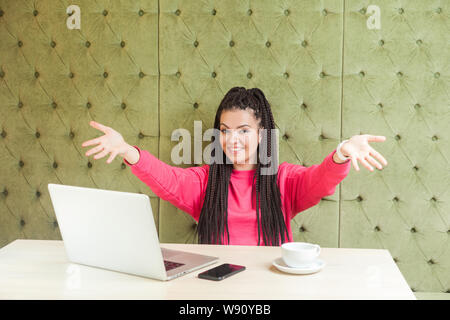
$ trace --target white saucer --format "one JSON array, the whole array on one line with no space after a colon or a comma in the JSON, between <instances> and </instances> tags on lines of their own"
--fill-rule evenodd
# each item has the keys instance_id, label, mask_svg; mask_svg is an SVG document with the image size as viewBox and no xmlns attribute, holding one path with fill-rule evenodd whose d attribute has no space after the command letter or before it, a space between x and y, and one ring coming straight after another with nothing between
<instances>
[{"instance_id":1,"label":"white saucer","mask_svg":"<svg viewBox=\"0 0 450 320\"><path fill-rule=\"evenodd\" d=\"M310 263L304 265L304 266L295 268L287 266L281 256L273 261L273 265L279 270L285 272L293 274L309 274L314 273L319 271L325 266L325 262L319 259L317 259Z\"/></svg>"}]
</instances>

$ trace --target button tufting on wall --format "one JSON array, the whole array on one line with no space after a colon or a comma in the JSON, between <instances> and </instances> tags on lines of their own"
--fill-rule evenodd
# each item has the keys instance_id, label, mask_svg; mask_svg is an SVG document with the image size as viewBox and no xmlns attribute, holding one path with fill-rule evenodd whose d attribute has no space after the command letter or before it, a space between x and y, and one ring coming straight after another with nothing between
<instances>
[{"instance_id":1,"label":"button tufting on wall","mask_svg":"<svg viewBox=\"0 0 450 320\"><path fill-rule=\"evenodd\" d=\"M108 12L105 8L105 10L103 10L102 14L105 16L109 15L108 14Z\"/></svg>"},{"instance_id":2,"label":"button tufting on wall","mask_svg":"<svg viewBox=\"0 0 450 320\"><path fill-rule=\"evenodd\" d=\"M196 101L193 105L193 106L196 110L199 106L199 105Z\"/></svg>"},{"instance_id":3,"label":"button tufting on wall","mask_svg":"<svg viewBox=\"0 0 450 320\"><path fill-rule=\"evenodd\" d=\"M121 108L124 109L126 109L126 105L123 101L121 104Z\"/></svg>"},{"instance_id":4,"label":"button tufting on wall","mask_svg":"<svg viewBox=\"0 0 450 320\"><path fill-rule=\"evenodd\" d=\"M216 72L212 72L211 74L212 78L215 78L217 76Z\"/></svg>"},{"instance_id":5,"label":"button tufting on wall","mask_svg":"<svg viewBox=\"0 0 450 320\"><path fill-rule=\"evenodd\" d=\"M121 169L126 169L126 167L127 167L125 163L121 163Z\"/></svg>"},{"instance_id":6,"label":"button tufting on wall","mask_svg":"<svg viewBox=\"0 0 450 320\"><path fill-rule=\"evenodd\" d=\"M212 9L211 13L212 15L216 15L217 11L214 9Z\"/></svg>"},{"instance_id":7,"label":"button tufting on wall","mask_svg":"<svg viewBox=\"0 0 450 320\"><path fill-rule=\"evenodd\" d=\"M22 108L23 107L23 103L24 102L20 101L18 103L18 108Z\"/></svg>"},{"instance_id":8,"label":"button tufting on wall","mask_svg":"<svg viewBox=\"0 0 450 320\"><path fill-rule=\"evenodd\" d=\"M398 259L395 257L393 257L393 261L396 263L398 263Z\"/></svg>"},{"instance_id":9,"label":"button tufting on wall","mask_svg":"<svg viewBox=\"0 0 450 320\"><path fill-rule=\"evenodd\" d=\"M4 138L8 135L7 134L4 130L3 128L2 131L0 135L3 139Z\"/></svg>"},{"instance_id":10,"label":"button tufting on wall","mask_svg":"<svg viewBox=\"0 0 450 320\"><path fill-rule=\"evenodd\" d=\"M139 74L139 77L142 78L146 75L141 71Z\"/></svg>"},{"instance_id":11,"label":"button tufting on wall","mask_svg":"<svg viewBox=\"0 0 450 320\"><path fill-rule=\"evenodd\" d=\"M358 202L361 202L363 199L359 194L356 199Z\"/></svg>"},{"instance_id":12,"label":"button tufting on wall","mask_svg":"<svg viewBox=\"0 0 450 320\"><path fill-rule=\"evenodd\" d=\"M302 109L305 110L307 109L307 105L304 103L302 103L301 106Z\"/></svg>"},{"instance_id":13,"label":"button tufting on wall","mask_svg":"<svg viewBox=\"0 0 450 320\"><path fill-rule=\"evenodd\" d=\"M38 189L36 192L36 196L39 197L41 196L41 193Z\"/></svg>"},{"instance_id":14,"label":"button tufting on wall","mask_svg":"<svg viewBox=\"0 0 450 320\"><path fill-rule=\"evenodd\" d=\"M319 135L319 140L321 141L325 139L325 136L322 134Z\"/></svg>"},{"instance_id":15,"label":"button tufting on wall","mask_svg":"<svg viewBox=\"0 0 450 320\"><path fill-rule=\"evenodd\" d=\"M126 42L122 41L121 40L120 45L122 48L125 47L125 43Z\"/></svg>"},{"instance_id":16,"label":"button tufting on wall","mask_svg":"<svg viewBox=\"0 0 450 320\"><path fill-rule=\"evenodd\" d=\"M379 226L375 226L374 230L378 232L379 230L380 232L380 230Z\"/></svg>"},{"instance_id":17,"label":"button tufting on wall","mask_svg":"<svg viewBox=\"0 0 450 320\"><path fill-rule=\"evenodd\" d=\"M35 134L36 138L40 138L40 133L37 131Z\"/></svg>"},{"instance_id":18,"label":"button tufting on wall","mask_svg":"<svg viewBox=\"0 0 450 320\"><path fill-rule=\"evenodd\" d=\"M432 141L437 141L438 139L438 138L435 134L432 138Z\"/></svg>"},{"instance_id":19,"label":"button tufting on wall","mask_svg":"<svg viewBox=\"0 0 450 320\"><path fill-rule=\"evenodd\" d=\"M377 106L380 110L381 109L383 108L383 104L382 103L378 103Z\"/></svg>"},{"instance_id":20,"label":"button tufting on wall","mask_svg":"<svg viewBox=\"0 0 450 320\"><path fill-rule=\"evenodd\" d=\"M58 227L58 224L56 220L54 220L53 223L53 227L56 228Z\"/></svg>"},{"instance_id":21,"label":"button tufting on wall","mask_svg":"<svg viewBox=\"0 0 450 320\"><path fill-rule=\"evenodd\" d=\"M52 165L54 169L57 169L58 168L58 164L55 162L53 162L53 165Z\"/></svg>"},{"instance_id":22,"label":"button tufting on wall","mask_svg":"<svg viewBox=\"0 0 450 320\"><path fill-rule=\"evenodd\" d=\"M413 168L413 170L418 171L419 169L419 168L416 164Z\"/></svg>"},{"instance_id":23,"label":"button tufting on wall","mask_svg":"<svg viewBox=\"0 0 450 320\"><path fill-rule=\"evenodd\" d=\"M85 45L88 49L89 48L91 44L88 40L87 42L86 40Z\"/></svg>"},{"instance_id":24,"label":"button tufting on wall","mask_svg":"<svg viewBox=\"0 0 450 320\"><path fill-rule=\"evenodd\" d=\"M396 196L392 199L394 202L398 202L399 200L400 199Z\"/></svg>"},{"instance_id":25,"label":"button tufting on wall","mask_svg":"<svg viewBox=\"0 0 450 320\"><path fill-rule=\"evenodd\" d=\"M179 72L175 72L177 73L175 74L178 79L181 75L182 74L178 71Z\"/></svg>"},{"instance_id":26,"label":"button tufting on wall","mask_svg":"<svg viewBox=\"0 0 450 320\"><path fill-rule=\"evenodd\" d=\"M139 139L143 139L144 138L144 134L141 132L139 132L138 137Z\"/></svg>"},{"instance_id":27,"label":"button tufting on wall","mask_svg":"<svg viewBox=\"0 0 450 320\"><path fill-rule=\"evenodd\" d=\"M385 42L384 41L383 39L380 39L378 43L380 46L383 46Z\"/></svg>"},{"instance_id":28,"label":"button tufting on wall","mask_svg":"<svg viewBox=\"0 0 450 320\"><path fill-rule=\"evenodd\" d=\"M307 42L306 40L303 40L301 43L302 46L305 47L306 47L308 43Z\"/></svg>"},{"instance_id":29,"label":"button tufting on wall","mask_svg":"<svg viewBox=\"0 0 450 320\"><path fill-rule=\"evenodd\" d=\"M179 16L181 13L181 12L178 8L175 12L175 15Z\"/></svg>"},{"instance_id":30,"label":"button tufting on wall","mask_svg":"<svg viewBox=\"0 0 450 320\"><path fill-rule=\"evenodd\" d=\"M39 72L36 71L34 74L35 78L38 78L40 76Z\"/></svg>"},{"instance_id":31,"label":"button tufting on wall","mask_svg":"<svg viewBox=\"0 0 450 320\"><path fill-rule=\"evenodd\" d=\"M404 9L403 8L399 8L398 11L399 14L403 14L404 13Z\"/></svg>"},{"instance_id":32,"label":"button tufting on wall","mask_svg":"<svg viewBox=\"0 0 450 320\"><path fill-rule=\"evenodd\" d=\"M138 14L140 15L138 16L143 16L144 15L144 11L142 10L143 9L139 10Z\"/></svg>"},{"instance_id":33,"label":"button tufting on wall","mask_svg":"<svg viewBox=\"0 0 450 320\"><path fill-rule=\"evenodd\" d=\"M265 47L270 47L271 45L271 44L268 40L265 45L267 46Z\"/></svg>"},{"instance_id":34,"label":"button tufting on wall","mask_svg":"<svg viewBox=\"0 0 450 320\"><path fill-rule=\"evenodd\" d=\"M328 10L324 9L322 11L322 15L326 16L328 12L326 11Z\"/></svg>"},{"instance_id":35,"label":"button tufting on wall","mask_svg":"<svg viewBox=\"0 0 450 320\"><path fill-rule=\"evenodd\" d=\"M320 78L324 78L325 77L325 73L324 72L320 72L319 76Z\"/></svg>"},{"instance_id":36,"label":"button tufting on wall","mask_svg":"<svg viewBox=\"0 0 450 320\"><path fill-rule=\"evenodd\" d=\"M413 227L410 229L411 233L416 233L417 231L415 227Z\"/></svg>"},{"instance_id":37,"label":"button tufting on wall","mask_svg":"<svg viewBox=\"0 0 450 320\"><path fill-rule=\"evenodd\" d=\"M433 196L430 200L430 201L435 202L437 202L437 199Z\"/></svg>"},{"instance_id":38,"label":"button tufting on wall","mask_svg":"<svg viewBox=\"0 0 450 320\"><path fill-rule=\"evenodd\" d=\"M248 9L247 14L247 15L251 16L249 15L252 15L253 11L250 9Z\"/></svg>"},{"instance_id":39,"label":"button tufting on wall","mask_svg":"<svg viewBox=\"0 0 450 320\"><path fill-rule=\"evenodd\" d=\"M289 137L286 133L282 136L283 140L287 141L289 138Z\"/></svg>"},{"instance_id":40,"label":"button tufting on wall","mask_svg":"<svg viewBox=\"0 0 450 320\"><path fill-rule=\"evenodd\" d=\"M106 71L103 73L103 77L106 78L108 77L108 73Z\"/></svg>"},{"instance_id":41,"label":"button tufting on wall","mask_svg":"<svg viewBox=\"0 0 450 320\"><path fill-rule=\"evenodd\" d=\"M195 41L194 41L193 45L195 46L193 47L198 47L199 43L197 40Z\"/></svg>"},{"instance_id":42,"label":"button tufting on wall","mask_svg":"<svg viewBox=\"0 0 450 320\"><path fill-rule=\"evenodd\" d=\"M396 135L395 136L395 140L399 141L401 138L402 137L398 134Z\"/></svg>"},{"instance_id":43,"label":"button tufting on wall","mask_svg":"<svg viewBox=\"0 0 450 320\"><path fill-rule=\"evenodd\" d=\"M4 78L5 74L6 73L2 70L0 70L0 77L3 78Z\"/></svg>"},{"instance_id":44,"label":"button tufting on wall","mask_svg":"<svg viewBox=\"0 0 450 320\"><path fill-rule=\"evenodd\" d=\"M403 73L399 71L398 73L397 71L397 75L399 78L403 76Z\"/></svg>"},{"instance_id":45,"label":"button tufting on wall","mask_svg":"<svg viewBox=\"0 0 450 320\"><path fill-rule=\"evenodd\" d=\"M431 259L426 262L431 265L436 263L435 262L433 259Z\"/></svg>"},{"instance_id":46,"label":"button tufting on wall","mask_svg":"<svg viewBox=\"0 0 450 320\"><path fill-rule=\"evenodd\" d=\"M421 108L421 105L419 104L415 104L414 107L417 111L418 110Z\"/></svg>"},{"instance_id":47,"label":"button tufting on wall","mask_svg":"<svg viewBox=\"0 0 450 320\"><path fill-rule=\"evenodd\" d=\"M229 46L232 47L236 44L234 42L232 39L229 43Z\"/></svg>"},{"instance_id":48,"label":"button tufting on wall","mask_svg":"<svg viewBox=\"0 0 450 320\"><path fill-rule=\"evenodd\" d=\"M287 78L285 79L289 78L289 73L285 72L283 76L285 77L283 78Z\"/></svg>"},{"instance_id":49,"label":"button tufting on wall","mask_svg":"<svg viewBox=\"0 0 450 320\"><path fill-rule=\"evenodd\" d=\"M419 45L423 44L422 43L422 41L423 40L420 39L416 40L416 44Z\"/></svg>"},{"instance_id":50,"label":"button tufting on wall","mask_svg":"<svg viewBox=\"0 0 450 320\"><path fill-rule=\"evenodd\" d=\"M1 18L4 14L4 11L0 9L0 16Z\"/></svg>"},{"instance_id":51,"label":"button tufting on wall","mask_svg":"<svg viewBox=\"0 0 450 320\"><path fill-rule=\"evenodd\" d=\"M56 46L56 42L55 41L51 41L50 46L53 48L57 47Z\"/></svg>"},{"instance_id":52,"label":"button tufting on wall","mask_svg":"<svg viewBox=\"0 0 450 320\"><path fill-rule=\"evenodd\" d=\"M366 74L362 71L360 71L359 74L360 77L364 77L365 75Z\"/></svg>"},{"instance_id":53,"label":"button tufting on wall","mask_svg":"<svg viewBox=\"0 0 450 320\"><path fill-rule=\"evenodd\" d=\"M70 131L69 136L72 140L75 136L74 132L72 131Z\"/></svg>"},{"instance_id":54,"label":"button tufting on wall","mask_svg":"<svg viewBox=\"0 0 450 320\"><path fill-rule=\"evenodd\" d=\"M21 47L23 46L23 43L20 39L17 44L20 48Z\"/></svg>"},{"instance_id":55,"label":"button tufting on wall","mask_svg":"<svg viewBox=\"0 0 450 320\"><path fill-rule=\"evenodd\" d=\"M441 73L438 72L434 73L434 77L437 78L441 77L440 76L440 74Z\"/></svg>"},{"instance_id":56,"label":"button tufting on wall","mask_svg":"<svg viewBox=\"0 0 450 320\"><path fill-rule=\"evenodd\" d=\"M366 13L366 9L364 8L362 8L358 11L362 14L365 14Z\"/></svg>"},{"instance_id":57,"label":"button tufting on wall","mask_svg":"<svg viewBox=\"0 0 450 320\"><path fill-rule=\"evenodd\" d=\"M92 168L92 164L89 160L87 164L88 168Z\"/></svg>"},{"instance_id":58,"label":"button tufting on wall","mask_svg":"<svg viewBox=\"0 0 450 320\"><path fill-rule=\"evenodd\" d=\"M252 73L248 72L250 73L247 73L247 78L250 79L252 78Z\"/></svg>"},{"instance_id":59,"label":"button tufting on wall","mask_svg":"<svg viewBox=\"0 0 450 320\"><path fill-rule=\"evenodd\" d=\"M3 194L5 197L8 196L8 190L5 188L2 193L3 193Z\"/></svg>"},{"instance_id":60,"label":"button tufting on wall","mask_svg":"<svg viewBox=\"0 0 450 320\"><path fill-rule=\"evenodd\" d=\"M37 16L38 15L38 11L36 10L34 10L33 13L34 16Z\"/></svg>"},{"instance_id":61,"label":"button tufting on wall","mask_svg":"<svg viewBox=\"0 0 450 320\"><path fill-rule=\"evenodd\" d=\"M25 226L26 223L25 222L22 218L20 221L20 224L22 227Z\"/></svg>"},{"instance_id":62,"label":"button tufting on wall","mask_svg":"<svg viewBox=\"0 0 450 320\"><path fill-rule=\"evenodd\" d=\"M305 232L306 230L302 225L299 229L300 232Z\"/></svg>"},{"instance_id":63,"label":"button tufting on wall","mask_svg":"<svg viewBox=\"0 0 450 320\"><path fill-rule=\"evenodd\" d=\"M439 6L439 8L436 8L435 12L439 14L443 11L442 10Z\"/></svg>"},{"instance_id":64,"label":"button tufting on wall","mask_svg":"<svg viewBox=\"0 0 450 320\"><path fill-rule=\"evenodd\" d=\"M284 12L284 13L287 17L290 13L290 12L287 8Z\"/></svg>"},{"instance_id":65,"label":"button tufting on wall","mask_svg":"<svg viewBox=\"0 0 450 320\"><path fill-rule=\"evenodd\" d=\"M74 78L74 73L70 72L69 75L70 78Z\"/></svg>"},{"instance_id":66,"label":"button tufting on wall","mask_svg":"<svg viewBox=\"0 0 450 320\"><path fill-rule=\"evenodd\" d=\"M92 107L90 106L92 106L90 102L88 102L87 101L86 106L88 109Z\"/></svg>"}]
</instances>

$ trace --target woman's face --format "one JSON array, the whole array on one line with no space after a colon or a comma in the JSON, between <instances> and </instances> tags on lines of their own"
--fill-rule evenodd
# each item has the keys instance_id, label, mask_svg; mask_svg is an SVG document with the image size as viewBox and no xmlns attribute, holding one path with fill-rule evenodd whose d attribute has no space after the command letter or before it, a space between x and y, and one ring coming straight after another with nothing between
<instances>
[{"instance_id":1,"label":"woman's face","mask_svg":"<svg viewBox=\"0 0 450 320\"><path fill-rule=\"evenodd\" d=\"M241 170L250 170L256 168L257 158L257 147L261 140L261 134L259 134L259 124L255 117L252 109L248 108L244 110L236 109L223 111L220 118L220 142L223 150L228 158L233 164L234 169Z\"/></svg>"}]
</instances>

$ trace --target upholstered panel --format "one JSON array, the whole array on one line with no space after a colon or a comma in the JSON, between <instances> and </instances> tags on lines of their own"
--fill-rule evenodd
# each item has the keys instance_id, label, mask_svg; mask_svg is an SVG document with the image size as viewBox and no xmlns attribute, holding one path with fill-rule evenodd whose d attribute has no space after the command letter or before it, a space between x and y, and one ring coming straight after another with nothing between
<instances>
[{"instance_id":1,"label":"upholstered panel","mask_svg":"<svg viewBox=\"0 0 450 320\"><path fill-rule=\"evenodd\" d=\"M385 155L389 163L385 169L371 172L365 169L357 172L353 169L342 183L340 219L340 247L382 248L388 249L413 291L450 292L450 153L449 126L450 121L449 88L449 2L417 1L370 1L381 9L381 30L367 30L367 2L353 0L345 2L343 95L342 124L343 139L359 133L370 133L387 136L387 140L382 143L373 143L373 147Z\"/></svg>"},{"instance_id":2,"label":"upholstered panel","mask_svg":"<svg viewBox=\"0 0 450 320\"><path fill-rule=\"evenodd\" d=\"M51 239L61 239L47 187L47 183L55 183L145 193L149 195L157 218L159 199L144 185L118 160L109 165L105 163L106 158L96 161L83 155L88 150L81 147L81 142L104 134L88 125L90 120L95 120L118 130L130 144L137 144L157 155L159 130L158 113L158 81L157 38L158 4L157 0L137 1L76 1L81 10L81 29L69 30L66 25L68 3L64 1L14 1L2 0L0 7L0 163L0 247L18 238Z\"/></svg>"}]
</instances>

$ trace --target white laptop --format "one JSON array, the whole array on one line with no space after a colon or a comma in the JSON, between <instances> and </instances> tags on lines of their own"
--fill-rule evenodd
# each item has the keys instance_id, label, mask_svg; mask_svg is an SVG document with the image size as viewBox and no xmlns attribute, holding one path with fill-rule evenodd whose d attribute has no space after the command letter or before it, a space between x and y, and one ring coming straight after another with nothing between
<instances>
[{"instance_id":1,"label":"white laptop","mask_svg":"<svg viewBox=\"0 0 450 320\"><path fill-rule=\"evenodd\" d=\"M181 251L161 248L155 224L149 197L143 194L114 191L74 186L55 184L48 184L48 188L68 258L72 262L160 280L170 280L218 261L218 257L208 256Z\"/></svg>"}]
</instances>

